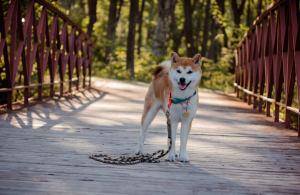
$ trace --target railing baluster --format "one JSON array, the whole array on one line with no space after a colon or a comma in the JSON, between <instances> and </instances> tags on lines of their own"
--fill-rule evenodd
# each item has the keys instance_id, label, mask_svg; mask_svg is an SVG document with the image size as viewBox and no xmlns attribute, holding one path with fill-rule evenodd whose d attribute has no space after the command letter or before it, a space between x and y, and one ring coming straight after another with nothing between
<instances>
[{"instance_id":1,"label":"railing baluster","mask_svg":"<svg viewBox=\"0 0 300 195\"><path fill-rule=\"evenodd\" d=\"M43 85L50 85L50 97L54 97L54 84L60 84L60 96L63 96L63 83L68 81L70 93L72 90L72 81L76 79L76 89L78 89L81 69L83 66L83 85L85 88L85 79L88 67L90 80L91 80L92 58L92 48L94 43L91 40L75 23L51 4L43 0L29 0L26 10L26 14L24 24L22 22L22 16L20 4L21 0L11 0L5 22L2 1L0 1L0 31L1 35L0 46L0 59L4 56L4 61L7 84L6 88L0 89L0 92L7 92L7 109L12 109L12 95L14 90L24 89L24 103L28 105L29 91L29 87L38 87L38 99L42 100ZM24 80L24 86L15 86L15 81L22 56L22 61ZM38 72L38 84L30 84L34 63L37 63ZM35 3L40 4L37 6L43 6L38 25L36 21ZM50 33L49 31L47 10L54 13ZM44 83L44 77L47 65L49 66L50 76L50 83ZM55 77L57 66L59 66L60 82L55 82ZM60 32L58 19L61 18L63 21L63 26ZM8 54L7 37L11 37L10 44L10 51ZM68 25L72 26L72 30L69 38L68 31ZM65 75L68 63L68 80L65 80ZM73 72L76 65L76 78L73 79ZM9 31L12 36L6 36ZM76 39L76 32L80 33ZM84 47L82 47L82 40L84 40ZM17 51L16 46L18 41L19 41ZM18 40L16 34L19 33Z\"/></svg>"},{"instance_id":2,"label":"railing baluster","mask_svg":"<svg viewBox=\"0 0 300 195\"><path fill-rule=\"evenodd\" d=\"M59 44L60 43L56 43L57 39L57 37L59 37L58 19L58 15L56 13L53 17L53 21L52 23L50 35L49 39L52 40L52 52L50 68L50 83L51 81L50 90L50 97L53 98L54 92L54 82L57 66L59 60L60 54L60 50L56 51Z\"/></svg>"},{"instance_id":3,"label":"railing baluster","mask_svg":"<svg viewBox=\"0 0 300 195\"><path fill-rule=\"evenodd\" d=\"M251 41L249 36L247 37L246 38L246 60L247 76L247 82L248 90L252 91L252 66L251 68L252 60L250 58L251 54L252 54L251 50L252 50L251 46L252 40ZM249 93L247 98L248 102L248 105L251 105L251 96Z\"/></svg>"},{"instance_id":4,"label":"railing baluster","mask_svg":"<svg viewBox=\"0 0 300 195\"><path fill-rule=\"evenodd\" d=\"M276 34L275 41L273 45L273 63L274 81L275 97L275 101L280 102L281 98L282 87L283 81L283 73L281 64L282 54L281 32L280 28L282 27L281 21L282 22L283 21L285 16L284 13L284 5L280 5L278 9L277 24L276 30ZM279 105L275 104L275 122L279 122Z\"/></svg>"},{"instance_id":5,"label":"railing baluster","mask_svg":"<svg viewBox=\"0 0 300 195\"><path fill-rule=\"evenodd\" d=\"M91 83L92 69L92 55L93 49L92 51L93 47L91 46L89 46L89 68L88 66L89 70L89 87L91 87Z\"/></svg>"},{"instance_id":6,"label":"railing baluster","mask_svg":"<svg viewBox=\"0 0 300 195\"><path fill-rule=\"evenodd\" d=\"M73 91L71 90L72 86L72 81L71 81L73 76L73 72L76 61L76 55L72 52L74 52L75 38L75 28L73 27L71 31L69 45L69 51L70 55L69 64L69 92Z\"/></svg>"},{"instance_id":7,"label":"railing baluster","mask_svg":"<svg viewBox=\"0 0 300 195\"><path fill-rule=\"evenodd\" d=\"M24 71L23 69L24 75L24 85L29 87L31 75L31 72L29 72L30 68L30 58L31 49L32 33L33 17L34 17L33 13L34 1L32 0L29 3L25 19L25 23L23 29L24 34L25 34L27 30L27 46L26 63L24 67L23 65ZM25 88L24 91L24 103L27 104L28 104L29 92L29 88Z\"/></svg>"},{"instance_id":8,"label":"railing baluster","mask_svg":"<svg viewBox=\"0 0 300 195\"><path fill-rule=\"evenodd\" d=\"M252 62L253 70L253 89L254 93L257 93L258 87L258 79L259 81L258 75L258 71L259 61L258 63L259 58L260 40L260 26L258 25L256 25L256 33L254 30L252 33L252 40L254 40L253 47L253 64ZM257 105L257 98L258 97L254 96L253 101L253 109L256 109Z\"/></svg>"},{"instance_id":9,"label":"railing baluster","mask_svg":"<svg viewBox=\"0 0 300 195\"><path fill-rule=\"evenodd\" d=\"M248 85L247 78L247 66L246 62L247 64L246 57L246 46L244 41L242 44L242 60L243 76L243 82L244 88L247 88L247 83ZM243 95L244 99L244 102L247 102L247 95L245 91Z\"/></svg>"},{"instance_id":10,"label":"railing baluster","mask_svg":"<svg viewBox=\"0 0 300 195\"><path fill-rule=\"evenodd\" d=\"M79 54L80 52L82 56L82 34L80 33L77 39L77 43L76 50L77 55L75 56L77 56L76 65L76 74L78 78L79 78L81 70L82 66L83 59L81 55L80 57ZM79 86L79 81L80 83L79 79L76 82L76 90L78 90Z\"/></svg>"}]
</instances>

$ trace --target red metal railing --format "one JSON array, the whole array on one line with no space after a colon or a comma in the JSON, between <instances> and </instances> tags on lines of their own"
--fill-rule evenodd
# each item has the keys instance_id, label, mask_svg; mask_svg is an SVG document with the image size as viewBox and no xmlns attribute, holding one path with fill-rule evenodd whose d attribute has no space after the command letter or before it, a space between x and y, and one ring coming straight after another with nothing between
<instances>
[{"instance_id":1,"label":"red metal railing","mask_svg":"<svg viewBox=\"0 0 300 195\"><path fill-rule=\"evenodd\" d=\"M24 89L24 103L28 104L29 88L34 87L38 87L38 99L42 100L42 85L50 85L50 97L53 97L54 89L54 84L60 84L60 95L63 96L63 82L69 82L69 90L71 93L72 87L72 82L76 80L76 89L79 89L79 80L83 78L83 87L85 87L87 71L89 71L89 87L91 84L92 53L94 43L78 25L51 4L43 0L30 0L26 9L26 17L22 18L21 6L22 0L11 0L8 10L3 9L3 2L0 0L0 29L1 33L0 52L0 63L3 54L4 59L7 88L1 88L0 92L7 92L7 108L12 110L12 95L14 90ZM15 86L15 81L19 66L23 67L24 82L24 86ZM37 67L38 83L34 84L30 83L33 67L36 62ZM50 82L45 84L44 79L45 73L47 66L49 69ZM57 70L59 66L59 71L60 81L55 81L55 77ZM65 75L68 66L68 80L65 80ZM51 13L51 29L49 25L49 13ZM36 6L42 11L36 14ZM73 78L74 67L76 70L76 77ZM80 78L81 69L83 73ZM37 15L40 17L37 20Z\"/></svg>"},{"instance_id":2,"label":"red metal railing","mask_svg":"<svg viewBox=\"0 0 300 195\"><path fill-rule=\"evenodd\" d=\"M257 97L259 100L259 111L262 112L263 106L263 101L266 101L266 115L270 117L270 109L271 103L275 104L275 122L279 122L279 106L286 108L285 127L290 129L291 117L291 112L300 113L299 108L291 107L294 93L295 77L297 76L298 105L300 105L300 30L298 31L300 23L299 20L299 1L295 0L278 0L270 5L268 9L259 17L255 20L253 25L240 42L236 52L236 60L235 89L238 97L240 89L244 94L244 101L250 105L252 101L251 97L253 96L253 108L256 109L257 105ZM283 90L282 86L284 83L285 103L280 102ZM298 117L298 134L300 137L300 122ZM274 93L274 99L272 99L272 93ZM266 96L262 95L266 92Z\"/></svg>"}]
</instances>

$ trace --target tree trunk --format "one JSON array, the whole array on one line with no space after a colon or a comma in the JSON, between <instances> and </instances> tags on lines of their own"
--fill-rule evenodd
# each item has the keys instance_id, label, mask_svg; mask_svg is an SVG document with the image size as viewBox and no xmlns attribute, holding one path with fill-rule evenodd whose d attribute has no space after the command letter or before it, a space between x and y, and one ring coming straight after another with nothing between
<instances>
[{"instance_id":1,"label":"tree trunk","mask_svg":"<svg viewBox=\"0 0 300 195\"><path fill-rule=\"evenodd\" d=\"M208 58L213 60L215 63L217 60L217 45L218 41L216 39L215 41L216 34L217 36L218 26L220 25L216 24L215 19L211 18L212 22L211 20L211 42Z\"/></svg>"},{"instance_id":2,"label":"tree trunk","mask_svg":"<svg viewBox=\"0 0 300 195\"><path fill-rule=\"evenodd\" d=\"M258 0L257 7L257 17L261 15L262 1L263 0Z\"/></svg>"},{"instance_id":3,"label":"tree trunk","mask_svg":"<svg viewBox=\"0 0 300 195\"><path fill-rule=\"evenodd\" d=\"M109 13L109 17L107 31L107 38L109 41L109 46L106 47L106 56L105 60L106 64L108 64L110 60L110 58L109 54L112 54L113 52L113 45L115 38L115 31L117 23L117 4L118 0L111 0L110 2Z\"/></svg>"},{"instance_id":4,"label":"tree trunk","mask_svg":"<svg viewBox=\"0 0 300 195\"><path fill-rule=\"evenodd\" d=\"M150 6L148 7L146 8L148 8L147 13L148 11L148 17L147 30L147 34L146 43L147 45L151 45L154 44L150 41L153 39L154 31L156 29L152 28L151 22L153 21L151 20L154 16L154 12L156 9L155 5L154 7L154 2L155 1L151 0L146 1L148 2Z\"/></svg>"},{"instance_id":5,"label":"tree trunk","mask_svg":"<svg viewBox=\"0 0 300 195\"><path fill-rule=\"evenodd\" d=\"M114 50L114 46L113 45L115 41L115 37L116 27L119 19L122 6L123 2L123 0L119 0L119 8L117 11L117 6L118 0L111 0L109 10L109 18L107 30L107 38L110 42L110 45L106 47L106 56L105 60L106 64L108 64L110 60L110 54L113 54Z\"/></svg>"},{"instance_id":6,"label":"tree trunk","mask_svg":"<svg viewBox=\"0 0 300 195\"><path fill-rule=\"evenodd\" d=\"M241 4L238 8L237 1L235 0L231 0L231 5L233 12L235 25L238 27L239 27L241 19L241 15L243 14L243 11L246 0L242 0ZM237 37L237 35L235 32L233 36L236 37Z\"/></svg>"},{"instance_id":7,"label":"tree trunk","mask_svg":"<svg viewBox=\"0 0 300 195\"><path fill-rule=\"evenodd\" d=\"M205 13L205 17L203 33L203 37L202 46L201 55L204 57L206 57L207 43L208 37L208 33L209 29L208 29L210 17L210 6L211 0L207 0L206 3Z\"/></svg>"},{"instance_id":8,"label":"tree trunk","mask_svg":"<svg viewBox=\"0 0 300 195\"><path fill-rule=\"evenodd\" d=\"M184 3L184 8L185 20L184 27L186 40L187 56L188 57L192 57L196 54L194 46L193 33L193 20L192 16L194 9L193 9L191 4L191 0L185 0ZM194 1L194 6L195 6L197 1Z\"/></svg>"},{"instance_id":9,"label":"tree trunk","mask_svg":"<svg viewBox=\"0 0 300 195\"><path fill-rule=\"evenodd\" d=\"M223 16L224 16L225 12L225 1L223 0L217 0L217 3ZM222 26L221 29L224 36L224 41L223 39L224 44L223 46L227 48L228 48L228 37L224 26Z\"/></svg>"},{"instance_id":10,"label":"tree trunk","mask_svg":"<svg viewBox=\"0 0 300 195\"><path fill-rule=\"evenodd\" d=\"M155 57L162 57L163 55L163 49L165 45L166 40L166 36L168 32L169 22L169 17L175 7L175 4L176 0L159 0L158 3L158 13L157 24L155 30L153 41L152 51Z\"/></svg>"},{"instance_id":11,"label":"tree trunk","mask_svg":"<svg viewBox=\"0 0 300 195\"><path fill-rule=\"evenodd\" d=\"M204 3L202 1L199 6L199 11L200 13L198 15L196 28L197 36L197 40L195 48L197 53L199 53L199 49L198 49L201 44L200 36L199 35L201 31L202 27L201 29L203 17L202 18L203 13L202 15L203 7Z\"/></svg>"},{"instance_id":12,"label":"tree trunk","mask_svg":"<svg viewBox=\"0 0 300 195\"><path fill-rule=\"evenodd\" d=\"M60 3L61 7L62 7L66 10L68 10L68 6L66 4L66 0L60 0L61 4Z\"/></svg>"},{"instance_id":13,"label":"tree trunk","mask_svg":"<svg viewBox=\"0 0 300 195\"><path fill-rule=\"evenodd\" d=\"M85 5L85 4L83 0L79 0L81 1L79 3L82 14L83 18L86 17L85 8L84 9Z\"/></svg>"},{"instance_id":14,"label":"tree trunk","mask_svg":"<svg viewBox=\"0 0 300 195\"><path fill-rule=\"evenodd\" d=\"M184 29L181 30L181 31L177 29L174 31L172 31L172 36L173 42L172 51L178 53L179 48L181 44L181 40L184 34Z\"/></svg>"},{"instance_id":15,"label":"tree trunk","mask_svg":"<svg viewBox=\"0 0 300 195\"><path fill-rule=\"evenodd\" d=\"M247 13L247 24L245 24L249 27L252 25L251 20L252 17L251 16L252 12L251 14L251 7L250 9L251 4L251 0L248 0Z\"/></svg>"},{"instance_id":16,"label":"tree trunk","mask_svg":"<svg viewBox=\"0 0 300 195\"><path fill-rule=\"evenodd\" d=\"M179 48L181 44L181 40L184 34L184 29L180 30L178 28L176 22L175 9L173 9L171 15L171 20L170 31L171 31L170 35L172 40L173 40L172 51L178 53ZM176 0L175 4L175 6L177 2Z\"/></svg>"},{"instance_id":17,"label":"tree trunk","mask_svg":"<svg viewBox=\"0 0 300 195\"><path fill-rule=\"evenodd\" d=\"M231 0L231 5L234 17L234 22L237 28L239 28L240 23L241 19L241 15L243 14L243 11L246 0L242 0L241 3L241 4L238 8L237 1L235 0ZM233 73L234 75L235 71L235 62L234 62L235 60L233 59L233 62L230 69L229 68L229 72ZM233 36L233 37L238 38L238 36L234 31ZM237 44L237 42L232 42L232 44Z\"/></svg>"},{"instance_id":18,"label":"tree trunk","mask_svg":"<svg viewBox=\"0 0 300 195\"><path fill-rule=\"evenodd\" d=\"M93 26L96 21L97 17L96 19L96 14L97 0L88 0L89 12L89 18L90 16L88 27L88 33L87 33L89 37L91 37L93 30Z\"/></svg>"},{"instance_id":19,"label":"tree trunk","mask_svg":"<svg viewBox=\"0 0 300 195\"><path fill-rule=\"evenodd\" d=\"M119 8L117 12L116 21L117 22L118 22L120 17L122 5L123 5L124 0L119 0Z\"/></svg>"},{"instance_id":20,"label":"tree trunk","mask_svg":"<svg viewBox=\"0 0 300 195\"><path fill-rule=\"evenodd\" d=\"M142 3L141 8L139 12L139 15L138 20L139 18L138 25L139 23L138 33L139 37L138 35L138 55L140 55L140 51L142 38L142 25L143 19L142 21L144 9L145 4L145 0L142 0Z\"/></svg>"},{"instance_id":21,"label":"tree trunk","mask_svg":"<svg viewBox=\"0 0 300 195\"><path fill-rule=\"evenodd\" d=\"M127 66L127 70L130 71L132 79L133 77L134 79L134 50L135 42L136 26L138 11L138 0L130 0L130 7L129 24L129 28L127 40L127 60L126 58Z\"/></svg>"},{"instance_id":22,"label":"tree trunk","mask_svg":"<svg viewBox=\"0 0 300 195\"><path fill-rule=\"evenodd\" d=\"M179 48L181 44L181 40L184 34L184 28L181 30L180 30L177 28L175 12L175 6L173 10L172 9L171 18L171 25L170 27L171 31L170 36L171 34L171 39L173 40L172 51L176 52L177 54L179 49ZM176 0L175 5L177 2Z\"/></svg>"}]
</instances>

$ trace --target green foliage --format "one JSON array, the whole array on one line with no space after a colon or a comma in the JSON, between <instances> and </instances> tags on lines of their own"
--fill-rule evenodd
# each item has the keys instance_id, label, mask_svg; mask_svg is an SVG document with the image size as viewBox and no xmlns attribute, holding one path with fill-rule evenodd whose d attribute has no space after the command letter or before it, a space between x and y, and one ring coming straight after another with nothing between
<instances>
[{"instance_id":1,"label":"green foliage","mask_svg":"<svg viewBox=\"0 0 300 195\"><path fill-rule=\"evenodd\" d=\"M104 62L98 61L93 63L94 71L93 71L95 76L103 77L106 78L110 78L126 80L132 80L130 74L126 69L126 47L122 46L118 46L115 50L115 55L113 59L110 63L106 65ZM157 63L155 58L152 54L151 52L143 52L139 57L136 53L135 56L135 80L139 81L150 82L151 82L152 77L151 73Z\"/></svg>"},{"instance_id":2,"label":"green foliage","mask_svg":"<svg viewBox=\"0 0 300 195\"><path fill-rule=\"evenodd\" d=\"M222 14L217 4L213 3L211 7L211 11L214 19L216 23L218 23L221 27L225 27L227 35L229 38L228 42L229 48L223 47L221 51L221 56L219 60L215 63L211 60L204 58L203 63L203 75L201 83L201 86L208 88L215 89L224 90L225 93L232 91L234 80L234 74L230 73L230 70L233 66L235 62L235 50L239 42L243 36L248 30L249 27L243 26L241 23L240 26L236 26L234 22L223 15ZM219 39L224 37L224 34L221 33L216 36L215 39Z\"/></svg>"}]
</instances>

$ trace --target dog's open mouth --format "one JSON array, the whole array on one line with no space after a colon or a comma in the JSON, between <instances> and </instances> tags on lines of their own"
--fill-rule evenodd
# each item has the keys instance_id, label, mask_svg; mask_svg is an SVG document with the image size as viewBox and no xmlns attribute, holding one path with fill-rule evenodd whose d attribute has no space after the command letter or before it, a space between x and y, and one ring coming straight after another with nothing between
<instances>
[{"instance_id":1,"label":"dog's open mouth","mask_svg":"<svg viewBox=\"0 0 300 195\"><path fill-rule=\"evenodd\" d=\"M180 90L185 90L191 82L191 80L188 84L184 84L178 83Z\"/></svg>"}]
</instances>

